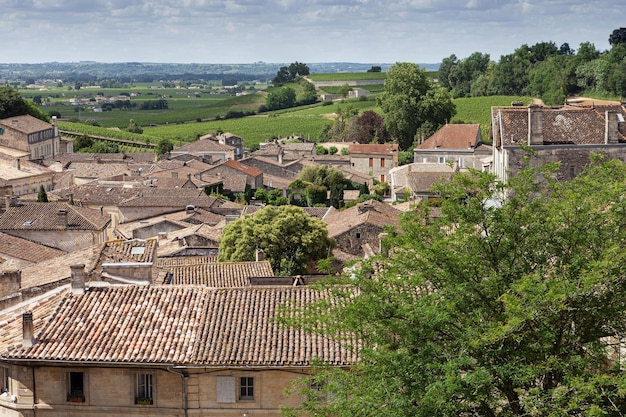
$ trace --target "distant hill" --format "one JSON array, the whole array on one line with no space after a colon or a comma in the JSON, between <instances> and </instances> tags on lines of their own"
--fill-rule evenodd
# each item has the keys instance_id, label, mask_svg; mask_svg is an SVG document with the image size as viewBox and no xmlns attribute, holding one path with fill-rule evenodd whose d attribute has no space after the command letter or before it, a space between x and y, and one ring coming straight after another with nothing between
<instances>
[{"instance_id":1,"label":"distant hill","mask_svg":"<svg viewBox=\"0 0 626 417\"><path fill-rule=\"evenodd\" d=\"M86 77L96 79L129 77L136 81L147 79L151 81L156 79L189 78L221 79L222 75L231 75L244 76L248 79L272 79L281 66L289 65L289 63L273 63L259 62L247 64L154 63L129 62L121 63L105 63L90 61L81 61L68 63L54 62L30 64L10 63L0 63L0 80L49 79L80 79ZM311 73L365 72L373 66L380 66L382 71L386 71L391 64L387 63L365 63L329 62L327 63L307 63ZM418 64L430 71L437 70L440 65L436 64Z\"/></svg>"}]
</instances>

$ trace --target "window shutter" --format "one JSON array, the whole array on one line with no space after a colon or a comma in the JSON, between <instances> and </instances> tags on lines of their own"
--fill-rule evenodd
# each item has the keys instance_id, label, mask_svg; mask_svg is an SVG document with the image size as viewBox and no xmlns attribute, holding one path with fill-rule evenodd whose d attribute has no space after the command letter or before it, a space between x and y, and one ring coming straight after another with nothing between
<instances>
[{"instance_id":1,"label":"window shutter","mask_svg":"<svg viewBox=\"0 0 626 417\"><path fill-rule=\"evenodd\" d=\"M236 382L235 377L225 376L217 376L217 403L236 403Z\"/></svg>"}]
</instances>

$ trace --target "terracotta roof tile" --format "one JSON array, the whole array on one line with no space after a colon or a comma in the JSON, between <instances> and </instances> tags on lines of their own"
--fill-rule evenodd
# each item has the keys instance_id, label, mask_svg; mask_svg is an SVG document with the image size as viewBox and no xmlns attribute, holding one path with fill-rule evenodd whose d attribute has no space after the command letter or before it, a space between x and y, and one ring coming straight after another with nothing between
<instances>
[{"instance_id":1,"label":"terracotta roof tile","mask_svg":"<svg viewBox=\"0 0 626 417\"><path fill-rule=\"evenodd\" d=\"M7 345L21 338L14 332L4 339L3 356L9 359L117 363L132 363L245 367L288 366L311 366L313 360L318 359L334 365L348 365L356 360L355 354L340 342L328 339L296 329L291 329L273 320L281 306L289 304L299 307L318 300L331 298L331 290L318 291L308 287L255 287L218 290L195 286L114 286L110 287L92 287L82 295L65 295L47 323L35 325L37 342L31 347L23 348L19 342L7 349ZM346 343L356 346L356 341L350 338ZM34 320L41 319L34 310Z\"/></svg>"},{"instance_id":2,"label":"terracotta roof tile","mask_svg":"<svg viewBox=\"0 0 626 417\"><path fill-rule=\"evenodd\" d=\"M324 218L328 228L328 236L332 238L342 234L358 225L365 224L370 224L382 228L388 225L394 226L398 225L401 212L387 204L379 202L375 200L369 200L348 209L341 211L337 211L330 215Z\"/></svg>"},{"instance_id":3,"label":"terracotta roof tile","mask_svg":"<svg viewBox=\"0 0 626 417\"><path fill-rule=\"evenodd\" d=\"M466 149L470 146L475 148L480 141L480 124L446 124L416 148L421 149L433 149L437 148L442 149Z\"/></svg>"}]
</instances>

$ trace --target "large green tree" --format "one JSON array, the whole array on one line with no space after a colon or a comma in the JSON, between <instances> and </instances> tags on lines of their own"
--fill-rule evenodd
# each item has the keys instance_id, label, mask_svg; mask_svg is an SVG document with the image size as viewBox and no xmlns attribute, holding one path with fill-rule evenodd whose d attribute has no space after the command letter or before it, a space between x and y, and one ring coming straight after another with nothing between
<instances>
[{"instance_id":1,"label":"large green tree","mask_svg":"<svg viewBox=\"0 0 626 417\"><path fill-rule=\"evenodd\" d=\"M378 101L385 118L385 127L392 137L400 146L401 150L407 150L413 145L415 136L419 128L426 122L435 126L441 125L450 120L455 113L455 107L447 90L435 84L427 74L425 70L419 68L417 64L405 62L392 65L386 74L385 91L379 96Z\"/></svg>"},{"instance_id":2,"label":"large green tree","mask_svg":"<svg viewBox=\"0 0 626 417\"><path fill-rule=\"evenodd\" d=\"M596 161L570 182L553 181L554 166L524 169L504 187L492 174L474 171L455 176L449 183L436 188L444 198L440 217L426 221L426 207L402 218L402 233L392 234L382 243L387 252L362 263L363 267L344 282L344 298L331 304L318 305L300 315L310 329L325 329L330 336L349 331L361 337L360 360L350 371L322 367L300 386L299 394L309 394L308 400L288 413L311 416L574 416L622 416L626 411L626 375L622 369L615 337L626 332L626 165L618 160Z\"/></svg>"},{"instance_id":3,"label":"large green tree","mask_svg":"<svg viewBox=\"0 0 626 417\"><path fill-rule=\"evenodd\" d=\"M325 223L321 220L305 213L301 208L293 206L267 207L258 211L252 216L243 217L227 225L224 229L219 246L219 261L251 261L255 259L256 249L262 249L266 259L270 262L275 273L283 275L291 275L307 272L307 263L330 257L330 250L334 247L334 241L328 238L328 232Z\"/></svg>"}]
</instances>

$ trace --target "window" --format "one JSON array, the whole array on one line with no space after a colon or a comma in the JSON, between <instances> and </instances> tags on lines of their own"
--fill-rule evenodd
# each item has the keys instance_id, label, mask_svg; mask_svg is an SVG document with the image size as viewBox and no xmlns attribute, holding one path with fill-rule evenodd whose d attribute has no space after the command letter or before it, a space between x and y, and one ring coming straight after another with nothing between
<instances>
[{"instance_id":1,"label":"window","mask_svg":"<svg viewBox=\"0 0 626 417\"><path fill-rule=\"evenodd\" d=\"M135 404L144 405L149 405L153 404L153 374L137 374Z\"/></svg>"},{"instance_id":2,"label":"window","mask_svg":"<svg viewBox=\"0 0 626 417\"><path fill-rule=\"evenodd\" d=\"M373 168L374 163L373 162L374 158L369 158L369 167L372 168Z\"/></svg>"},{"instance_id":3,"label":"window","mask_svg":"<svg viewBox=\"0 0 626 417\"><path fill-rule=\"evenodd\" d=\"M252 377L240 377L240 391L239 400L254 400L254 386Z\"/></svg>"},{"instance_id":4,"label":"window","mask_svg":"<svg viewBox=\"0 0 626 417\"><path fill-rule=\"evenodd\" d=\"M84 372L69 372L68 379L68 386L69 388L67 396L67 401L72 402L85 402L84 376Z\"/></svg>"},{"instance_id":5,"label":"window","mask_svg":"<svg viewBox=\"0 0 626 417\"><path fill-rule=\"evenodd\" d=\"M446 158L443 156L439 156L438 159L438 163L442 164L446 163Z\"/></svg>"},{"instance_id":6,"label":"window","mask_svg":"<svg viewBox=\"0 0 626 417\"><path fill-rule=\"evenodd\" d=\"M387 182L386 181L385 175L383 174L381 174L380 178L380 182L383 183Z\"/></svg>"},{"instance_id":7,"label":"window","mask_svg":"<svg viewBox=\"0 0 626 417\"><path fill-rule=\"evenodd\" d=\"M361 235L358 231L356 234L356 239L360 239L361 237Z\"/></svg>"},{"instance_id":8,"label":"window","mask_svg":"<svg viewBox=\"0 0 626 417\"><path fill-rule=\"evenodd\" d=\"M381 158L380 163L381 168L384 168L385 166L385 159L383 158Z\"/></svg>"},{"instance_id":9,"label":"window","mask_svg":"<svg viewBox=\"0 0 626 417\"><path fill-rule=\"evenodd\" d=\"M9 368L7 367L1 367L0 365L0 395L3 394L7 393L8 394L10 390L9 383Z\"/></svg>"},{"instance_id":10,"label":"window","mask_svg":"<svg viewBox=\"0 0 626 417\"><path fill-rule=\"evenodd\" d=\"M459 157L458 160L458 167L461 168L463 167L463 161L462 157Z\"/></svg>"}]
</instances>

